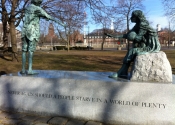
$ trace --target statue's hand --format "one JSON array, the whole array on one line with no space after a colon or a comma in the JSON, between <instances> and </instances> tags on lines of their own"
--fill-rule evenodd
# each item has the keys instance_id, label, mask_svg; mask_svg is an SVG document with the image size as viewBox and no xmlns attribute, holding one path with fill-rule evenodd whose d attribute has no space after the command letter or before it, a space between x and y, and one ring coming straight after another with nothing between
<instances>
[{"instance_id":1,"label":"statue's hand","mask_svg":"<svg viewBox=\"0 0 175 125\"><path fill-rule=\"evenodd\" d=\"M107 36L107 33L105 33L103 34Z\"/></svg>"},{"instance_id":2,"label":"statue's hand","mask_svg":"<svg viewBox=\"0 0 175 125\"><path fill-rule=\"evenodd\" d=\"M112 37L112 35L110 34L104 33L105 36Z\"/></svg>"},{"instance_id":3,"label":"statue's hand","mask_svg":"<svg viewBox=\"0 0 175 125\"><path fill-rule=\"evenodd\" d=\"M138 42L142 41L142 36L139 36L137 35L134 40L136 41L134 42Z\"/></svg>"}]
</instances>

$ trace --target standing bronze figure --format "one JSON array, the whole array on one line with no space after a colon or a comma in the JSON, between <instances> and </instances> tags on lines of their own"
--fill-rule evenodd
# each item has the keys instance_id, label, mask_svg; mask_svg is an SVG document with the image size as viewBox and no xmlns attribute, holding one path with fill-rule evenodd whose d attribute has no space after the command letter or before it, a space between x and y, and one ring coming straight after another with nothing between
<instances>
[{"instance_id":1,"label":"standing bronze figure","mask_svg":"<svg viewBox=\"0 0 175 125\"><path fill-rule=\"evenodd\" d=\"M42 18L54 21L58 23L63 26L66 26L60 22L56 20L45 12L40 6L42 2L42 0L31 0L31 4L25 9L25 17L22 32L22 69L21 73L24 74L34 74L36 73L32 70L33 58L34 51L36 50L36 45L39 40L40 34L40 29L39 24L40 18ZM25 67L26 65L26 54L28 51L28 71L27 73Z\"/></svg>"},{"instance_id":2,"label":"standing bronze figure","mask_svg":"<svg viewBox=\"0 0 175 125\"><path fill-rule=\"evenodd\" d=\"M114 77L112 78L118 77L122 77L126 78L128 75L128 69L130 65L131 62L134 61L135 57L138 55L140 55L155 52L159 52L161 47L158 38L157 32L151 27L150 27L149 23L146 19L142 11L140 10L136 10L132 12L131 21L131 22L136 23L135 25L128 33L121 36L117 36L109 34L106 34L107 36L117 38L124 38L130 40L128 41L133 41L133 46L127 53L123 61L123 65L122 66L117 73L115 73L108 77Z\"/></svg>"}]
</instances>

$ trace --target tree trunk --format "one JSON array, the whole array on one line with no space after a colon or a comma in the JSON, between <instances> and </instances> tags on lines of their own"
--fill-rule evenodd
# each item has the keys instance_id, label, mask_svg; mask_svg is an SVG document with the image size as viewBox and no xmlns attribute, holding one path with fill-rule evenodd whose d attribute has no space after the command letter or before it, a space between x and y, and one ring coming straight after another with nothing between
<instances>
[{"instance_id":1,"label":"tree trunk","mask_svg":"<svg viewBox=\"0 0 175 125\"><path fill-rule=\"evenodd\" d=\"M7 24L9 17L8 19L8 15L5 5L6 0L5 2L5 0L1 0L2 8L2 17L3 31L3 45L4 43L3 48L3 53L4 55L7 51L8 53L8 37L9 33L8 24Z\"/></svg>"},{"instance_id":2,"label":"tree trunk","mask_svg":"<svg viewBox=\"0 0 175 125\"><path fill-rule=\"evenodd\" d=\"M101 50L103 50L104 46L104 39L101 45Z\"/></svg>"},{"instance_id":3,"label":"tree trunk","mask_svg":"<svg viewBox=\"0 0 175 125\"><path fill-rule=\"evenodd\" d=\"M103 27L103 40L101 46L101 50L103 50L106 37L104 34L105 34L105 29Z\"/></svg>"},{"instance_id":4,"label":"tree trunk","mask_svg":"<svg viewBox=\"0 0 175 125\"><path fill-rule=\"evenodd\" d=\"M3 22L3 45L4 43L3 48L3 53L4 55L7 51L8 53L8 40L9 30L7 24L7 22Z\"/></svg>"},{"instance_id":5,"label":"tree trunk","mask_svg":"<svg viewBox=\"0 0 175 125\"><path fill-rule=\"evenodd\" d=\"M18 57L17 44L16 34L16 30L15 27L16 29L14 22L13 24L13 20L10 24L10 33L11 37L12 51L12 61L15 62L19 62Z\"/></svg>"},{"instance_id":6,"label":"tree trunk","mask_svg":"<svg viewBox=\"0 0 175 125\"><path fill-rule=\"evenodd\" d=\"M70 45L68 40L67 49L68 53L70 49Z\"/></svg>"},{"instance_id":7,"label":"tree trunk","mask_svg":"<svg viewBox=\"0 0 175 125\"><path fill-rule=\"evenodd\" d=\"M10 33L11 37L12 51L12 61L15 62L19 62L18 59L17 46L16 31L15 21L16 21L15 15L15 11L17 4L18 0L13 0L12 3L11 14L9 22L10 26Z\"/></svg>"},{"instance_id":8,"label":"tree trunk","mask_svg":"<svg viewBox=\"0 0 175 125\"><path fill-rule=\"evenodd\" d=\"M103 40L101 46L101 50L103 50L105 41L105 35L103 35Z\"/></svg>"},{"instance_id":9,"label":"tree trunk","mask_svg":"<svg viewBox=\"0 0 175 125\"><path fill-rule=\"evenodd\" d=\"M69 29L67 37L67 50L69 53L70 45L70 29Z\"/></svg>"}]
</instances>

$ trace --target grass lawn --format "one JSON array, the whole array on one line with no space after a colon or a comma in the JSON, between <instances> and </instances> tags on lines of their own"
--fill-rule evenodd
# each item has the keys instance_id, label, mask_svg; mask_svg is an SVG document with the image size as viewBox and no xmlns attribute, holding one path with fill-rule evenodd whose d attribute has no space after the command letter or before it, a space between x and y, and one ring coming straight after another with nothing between
<instances>
[{"instance_id":1,"label":"grass lawn","mask_svg":"<svg viewBox=\"0 0 175 125\"><path fill-rule=\"evenodd\" d=\"M96 50L90 51L77 51L71 50L70 52L64 51L36 51L34 54L33 65L33 69L42 70L62 70L81 71L110 71L115 72L121 67L122 63L122 61L126 53L126 51L94 51ZM6 60L11 58L7 56L4 57L7 59L1 58L0 59L0 63L1 67L0 70L1 74L6 73L12 73L17 72L21 70L21 52L19 52L19 62L14 62ZM172 67L173 74L175 74L175 50L165 50L164 52L166 53Z\"/></svg>"}]
</instances>

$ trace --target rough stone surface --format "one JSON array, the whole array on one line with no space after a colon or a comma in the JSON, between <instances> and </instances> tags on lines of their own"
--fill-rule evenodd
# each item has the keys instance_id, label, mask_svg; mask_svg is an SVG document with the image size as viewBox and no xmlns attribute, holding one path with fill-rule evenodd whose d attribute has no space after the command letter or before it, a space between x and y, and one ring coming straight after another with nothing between
<instances>
[{"instance_id":1,"label":"rough stone surface","mask_svg":"<svg viewBox=\"0 0 175 125\"><path fill-rule=\"evenodd\" d=\"M23 120L34 122L35 121L38 119L38 115L37 117L35 116L26 116L22 118L24 119Z\"/></svg>"},{"instance_id":2,"label":"rough stone surface","mask_svg":"<svg viewBox=\"0 0 175 125\"><path fill-rule=\"evenodd\" d=\"M50 124L57 125L65 125L67 123L68 119L67 118L56 117L52 118L48 123Z\"/></svg>"},{"instance_id":3,"label":"rough stone surface","mask_svg":"<svg viewBox=\"0 0 175 125\"><path fill-rule=\"evenodd\" d=\"M102 125L102 123L91 121L89 121L85 124L88 125Z\"/></svg>"},{"instance_id":4,"label":"rough stone surface","mask_svg":"<svg viewBox=\"0 0 175 125\"><path fill-rule=\"evenodd\" d=\"M68 121L66 125L85 125L86 121L78 120L72 120Z\"/></svg>"},{"instance_id":5,"label":"rough stone surface","mask_svg":"<svg viewBox=\"0 0 175 125\"><path fill-rule=\"evenodd\" d=\"M0 110L16 111L22 113L26 113L26 116L22 117L13 117L7 113L3 113L0 115L3 119L8 120L7 118L14 118L28 122L23 122L25 125L32 124L40 123L58 125L58 123L62 123L58 116L61 118L66 117L65 122L62 119L64 125L69 123L70 119L74 119L85 120L85 124L90 121L98 121L102 123L111 124L135 124L142 125L146 124L151 125L175 125L175 84L157 84L145 82L136 82L112 81L108 77L109 81L86 79L78 79L82 76L89 75L85 72L59 72L55 72L60 74L63 73L67 77L55 79L56 78L38 78L31 76L24 76L20 77L14 76L0 76ZM102 73L92 73L85 78L90 78L94 74L101 76ZM72 79L66 78L72 74L74 74ZM41 118L41 116L47 118L53 117L51 119L45 119ZM44 71L48 76L52 73ZM74 77L75 73L81 76ZM5 116L9 115L9 117Z\"/></svg>"},{"instance_id":6,"label":"rough stone surface","mask_svg":"<svg viewBox=\"0 0 175 125\"><path fill-rule=\"evenodd\" d=\"M151 53L143 55L137 56L135 60L134 64L131 71L131 76L130 80L133 81L137 81L152 82L156 82L171 83L172 81L172 71L171 66L169 62L165 53L161 51L157 53Z\"/></svg>"},{"instance_id":7,"label":"rough stone surface","mask_svg":"<svg viewBox=\"0 0 175 125\"><path fill-rule=\"evenodd\" d=\"M21 117L15 117L15 120L5 118L5 116L9 116L14 115L19 116L23 115L21 116L31 117L31 116L25 113L13 112L1 112L0 110L0 115L4 117L0 117L0 125L54 125L56 124L49 124L44 122L51 120L50 119L52 118L48 117L42 117L38 118L35 122L32 122L30 119L32 118L29 118L29 122L28 120L24 120L24 117L20 118ZM110 125L108 124L101 123L99 122L87 121L76 119L69 119L69 121L65 124L65 122L63 122L64 125ZM59 117L60 119L64 119L63 118L64 117ZM59 124L61 123L55 123L57 124L55 125ZM113 124L111 125L115 125L117 124ZM59 120L56 121L60 122ZM52 119L54 118L53 116ZM58 117L56 117L57 118L58 120ZM68 118L64 118L65 119L66 119Z\"/></svg>"},{"instance_id":8,"label":"rough stone surface","mask_svg":"<svg viewBox=\"0 0 175 125\"><path fill-rule=\"evenodd\" d=\"M33 125L48 125L50 124L40 123L38 123L36 124Z\"/></svg>"},{"instance_id":9,"label":"rough stone surface","mask_svg":"<svg viewBox=\"0 0 175 125\"><path fill-rule=\"evenodd\" d=\"M0 122L4 125L16 125L21 121L19 120L11 120L13 119L7 120L5 119Z\"/></svg>"},{"instance_id":10,"label":"rough stone surface","mask_svg":"<svg viewBox=\"0 0 175 125\"><path fill-rule=\"evenodd\" d=\"M41 117L37 119L36 118L35 123L48 123L51 118L52 120L52 117Z\"/></svg>"},{"instance_id":11,"label":"rough stone surface","mask_svg":"<svg viewBox=\"0 0 175 125\"><path fill-rule=\"evenodd\" d=\"M7 114L5 113L0 113L0 119L2 119L6 118Z\"/></svg>"},{"instance_id":12,"label":"rough stone surface","mask_svg":"<svg viewBox=\"0 0 175 125\"><path fill-rule=\"evenodd\" d=\"M33 123L31 121L23 120L19 122L18 125L32 125Z\"/></svg>"}]
</instances>

